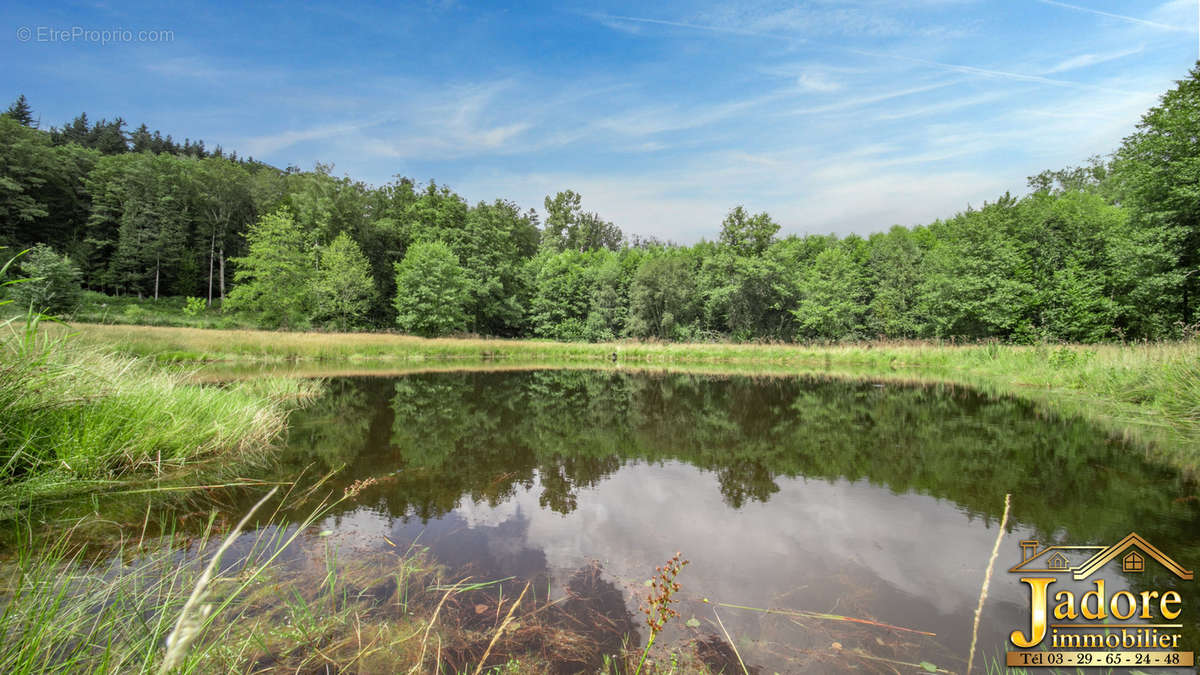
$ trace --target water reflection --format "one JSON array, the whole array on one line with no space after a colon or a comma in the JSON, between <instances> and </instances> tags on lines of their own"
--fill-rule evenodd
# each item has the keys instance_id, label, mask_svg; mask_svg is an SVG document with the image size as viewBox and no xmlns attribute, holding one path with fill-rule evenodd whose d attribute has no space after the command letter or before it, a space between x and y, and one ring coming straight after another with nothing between
<instances>
[{"instance_id":1,"label":"water reflection","mask_svg":"<svg viewBox=\"0 0 1200 675\"><path fill-rule=\"evenodd\" d=\"M1170 533L1195 516L1195 506L1174 503L1189 489L1169 470L1150 466L1138 451L1103 436L1084 423L1046 420L1020 401L989 399L972 391L941 387L910 388L831 380L634 374L608 371L538 371L511 373L436 373L394 378L332 380L327 396L294 418L287 460L298 466L317 460L329 467L348 465L340 479L387 478L373 493L382 509L397 517L437 518L456 508L463 497L496 506L538 476L540 505L563 514L575 509L578 490L594 486L632 458L651 462L677 460L716 474L721 494L731 508L772 498L782 477L865 480L898 493L915 492L951 500L974 515L998 517L1005 492L1016 493L1015 514L1047 534L1064 528L1103 539L1123 536L1130 520L1152 520Z\"/></svg>"},{"instance_id":2,"label":"water reflection","mask_svg":"<svg viewBox=\"0 0 1200 675\"><path fill-rule=\"evenodd\" d=\"M685 574L688 613L709 619L712 611L700 597L759 607L792 607L860 616L938 634L901 647L864 633L860 643L891 657L936 656L952 666L965 655L973 610L1006 493L1013 493L1013 529L1005 538L984 622L983 653L999 654L1008 631L1023 624L1025 597L1014 576L1002 572L1019 558L1018 539L1109 545L1135 529L1182 561L1200 561L1200 515L1191 486L1166 469L1150 465L1137 450L1101 435L1084 423L1046 419L1026 404L949 387L903 387L837 380L568 371L433 373L400 377L332 380L326 397L294 418L284 462L287 473L315 461L331 468L346 464L337 481L379 480L326 524L347 549L380 549L391 541L422 540L442 561L487 575L540 579L560 587L592 560L631 599L654 566L681 549L694 561ZM850 638L818 622L795 622L753 612L729 611L726 622L764 666L801 664L806 653ZM1149 575L1129 583L1173 587L1172 579ZM1197 606L1198 594L1184 584L1185 606Z\"/></svg>"}]
</instances>

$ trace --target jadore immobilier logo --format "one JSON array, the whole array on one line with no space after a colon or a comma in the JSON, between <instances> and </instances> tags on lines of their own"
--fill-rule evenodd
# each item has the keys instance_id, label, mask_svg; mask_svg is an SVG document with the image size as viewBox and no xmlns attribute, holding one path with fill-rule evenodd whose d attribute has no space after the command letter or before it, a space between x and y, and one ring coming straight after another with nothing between
<instances>
[{"instance_id":1,"label":"jadore immobilier logo","mask_svg":"<svg viewBox=\"0 0 1200 675\"><path fill-rule=\"evenodd\" d=\"M1111 590L1127 579L1162 577L1145 574L1156 566L1187 583L1193 580L1193 574L1136 533L1132 533L1111 546L1040 545L1036 540L1021 540L1021 562L1008 571L1019 575L1029 598L1029 625L1012 631L1009 640L1019 650L1006 652L1007 666L1032 667L1115 667L1193 667L1195 654L1181 645L1183 605L1182 595L1174 589ZM1121 574L1121 581L1107 582L1106 575Z\"/></svg>"}]
</instances>

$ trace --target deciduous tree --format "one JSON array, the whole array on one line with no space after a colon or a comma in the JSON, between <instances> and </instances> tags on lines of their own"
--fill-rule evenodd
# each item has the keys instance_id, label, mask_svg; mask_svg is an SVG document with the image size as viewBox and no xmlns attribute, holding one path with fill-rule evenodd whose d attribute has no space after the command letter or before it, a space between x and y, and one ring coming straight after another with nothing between
<instances>
[{"instance_id":1,"label":"deciduous tree","mask_svg":"<svg viewBox=\"0 0 1200 675\"><path fill-rule=\"evenodd\" d=\"M403 330L427 337L436 337L465 329L468 319L467 308L470 297L467 286L467 277L450 247L439 241L417 243L410 247L403 260L395 265L396 281L396 292L394 303L397 313L396 322Z\"/></svg>"},{"instance_id":2,"label":"deciduous tree","mask_svg":"<svg viewBox=\"0 0 1200 675\"><path fill-rule=\"evenodd\" d=\"M248 252L245 256L232 259L237 268L233 276L236 284L230 292L225 308L230 310L253 313L263 325L293 328L307 325L312 315L313 296L312 283L316 273L313 255L309 242L289 211L283 208L263 216L251 226L247 236Z\"/></svg>"},{"instance_id":3,"label":"deciduous tree","mask_svg":"<svg viewBox=\"0 0 1200 675\"><path fill-rule=\"evenodd\" d=\"M317 319L332 321L338 329L344 330L358 326L370 307L375 291L374 283L370 275L369 263L358 246L349 235L343 232L321 253L320 268L316 276L314 295Z\"/></svg>"}]
</instances>

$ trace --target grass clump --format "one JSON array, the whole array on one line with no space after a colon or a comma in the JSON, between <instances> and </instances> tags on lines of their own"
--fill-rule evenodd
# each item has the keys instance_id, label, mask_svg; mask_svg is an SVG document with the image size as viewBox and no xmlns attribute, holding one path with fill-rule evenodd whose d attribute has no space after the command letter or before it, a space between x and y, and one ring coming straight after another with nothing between
<instances>
[{"instance_id":1,"label":"grass clump","mask_svg":"<svg viewBox=\"0 0 1200 675\"><path fill-rule=\"evenodd\" d=\"M104 348L83 345L69 335L40 329L37 316L0 324L0 452L0 504L14 502L45 495L85 490L128 479L164 475L218 454L244 456L265 447L283 431L288 409L315 391L318 383L262 381L219 387L191 383L184 372L170 372L141 359L113 354Z\"/></svg>"}]
</instances>

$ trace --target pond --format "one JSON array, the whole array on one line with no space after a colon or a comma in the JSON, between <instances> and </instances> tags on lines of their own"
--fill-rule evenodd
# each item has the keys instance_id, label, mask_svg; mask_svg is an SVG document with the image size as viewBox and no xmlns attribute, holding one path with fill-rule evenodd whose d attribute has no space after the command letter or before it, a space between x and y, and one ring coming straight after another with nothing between
<instances>
[{"instance_id":1,"label":"pond","mask_svg":"<svg viewBox=\"0 0 1200 675\"><path fill-rule=\"evenodd\" d=\"M583 571L591 572L621 607L606 618L647 637L638 607L654 569L679 550L690 562L680 576L679 617L662 639L725 644L727 631L746 663L768 672L837 670L840 664L928 663L963 671L984 575L1008 492L1013 503L980 624L978 651L983 659L1001 659L1010 630L1029 628L1028 591L1008 569L1021 561L1020 540L1076 545L1110 545L1134 531L1181 561L1200 561L1200 514L1193 485L1144 459L1143 453L1080 422L1047 418L1029 404L948 386L912 386L821 377L761 377L611 370L423 372L397 377L332 378L322 399L294 415L279 473L286 475L304 466L347 467L333 478L337 489L368 478L375 481L315 528L346 558L423 544L439 562L475 579L511 579L511 593L531 579L544 596L559 597ZM1200 600L1192 584L1156 575L1156 587L1178 588L1188 608ZM1150 580L1131 574L1122 582L1135 590ZM1184 631L1193 645L1197 634L1194 615Z\"/></svg>"},{"instance_id":2,"label":"pond","mask_svg":"<svg viewBox=\"0 0 1200 675\"><path fill-rule=\"evenodd\" d=\"M510 598L532 581L534 604L561 597L592 605L557 619L593 636L597 650L644 644L648 635L639 607L654 569L678 551L691 562L679 574L678 618L670 623L657 644L693 647L710 665L764 672L910 671L915 663L963 673L972 638L974 614L1008 493L1012 504L979 626L976 665L1002 663L1009 631L1029 628L1029 591L1009 569L1022 561L1021 543L1108 546L1134 531L1191 569L1200 563L1200 514L1195 485L1146 460L1143 452L1082 422L1049 417L1027 403L946 385L912 385L821 376L757 376L645 371L551 369L448 372L329 378L322 398L292 416L287 443L270 474L282 479L344 466L331 480L334 493L366 484L302 537L310 549L335 550L339 562L388 565L386 556L421 546L458 577L501 581L499 591ZM1196 584L1148 568L1144 574L1109 574L1109 589L1173 588L1183 594L1186 648L1198 646ZM558 669L596 671L600 652L563 654ZM262 493L248 493L223 506L234 521ZM298 521L305 511L283 514Z\"/></svg>"}]
</instances>

